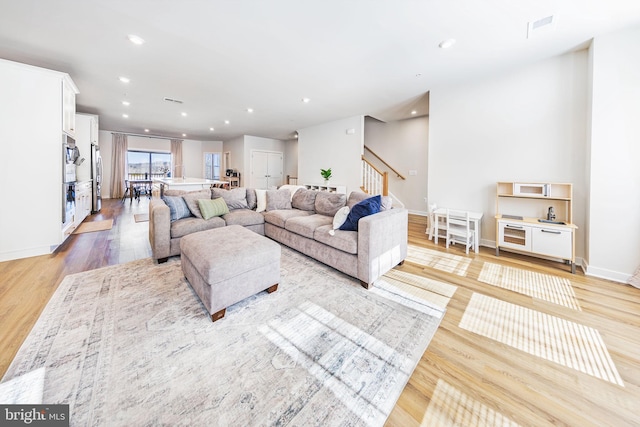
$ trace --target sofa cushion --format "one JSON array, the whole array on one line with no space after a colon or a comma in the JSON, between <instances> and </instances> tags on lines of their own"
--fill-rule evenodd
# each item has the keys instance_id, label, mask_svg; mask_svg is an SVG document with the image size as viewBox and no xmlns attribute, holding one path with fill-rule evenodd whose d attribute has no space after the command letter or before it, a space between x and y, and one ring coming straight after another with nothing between
<instances>
[{"instance_id":1,"label":"sofa cushion","mask_svg":"<svg viewBox=\"0 0 640 427\"><path fill-rule=\"evenodd\" d=\"M292 200L294 195L299 189L306 189L306 186L302 185L296 185L286 184L281 186L277 189L281 190L285 190L286 189L290 191L290 194Z\"/></svg>"},{"instance_id":2,"label":"sofa cushion","mask_svg":"<svg viewBox=\"0 0 640 427\"><path fill-rule=\"evenodd\" d=\"M302 216L308 216L313 214L309 211L304 211L296 209L290 209L288 210L279 210L271 211L263 213L264 219L266 223L272 224L281 228L285 228L285 224L288 219L297 217Z\"/></svg>"},{"instance_id":3,"label":"sofa cushion","mask_svg":"<svg viewBox=\"0 0 640 427\"><path fill-rule=\"evenodd\" d=\"M328 216L332 217L336 214L338 210L346 205L346 195L337 193L331 193L323 191L319 191L316 197L315 202L315 212L319 214Z\"/></svg>"},{"instance_id":4,"label":"sofa cushion","mask_svg":"<svg viewBox=\"0 0 640 427\"><path fill-rule=\"evenodd\" d=\"M357 254L358 246L358 232L352 231L335 230L334 235L331 235L330 232L333 231L331 225L324 225L316 229L314 235L314 240L339 250L352 254Z\"/></svg>"},{"instance_id":5,"label":"sofa cushion","mask_svg":"<svg viewBox=\"0 0 640 427\"><path fill-rule=\"evenodd\" d=\"M292 232L307 238L313 239L315 231L318 227L329 224L332 224L333 218L325 215L314 214L307 216L301 216L288 219L285 224L285 229Z\"/></svg>"},{"instance_id":6,"label":"sofa cushion","mask_svg":"<svg viewBox=\"0 0 640 427\"><path fill-rule=\"evenodd\" d=\"M225 221L227 225L237 225L246 226L263 224L265 221L263 215L252 210L248 209L235 209L222 217Z\"/></svg>"},{"instance_id":7,"label":"sofa cushion","mask_svg":"<svg viewBox=\"0 0 640 427\"><path fill-rule=\"evenodd\" d=\"M249 207L247 202L246 195L246 188L242 187L238 187L230 190L219 188L214 188L211 190L212 194L212 198L222 197L225 201L229 209L229 210L238 209L246 209Z\"/></svg>"},{"instance_id":8,"label":"sofa cushion","mask_svg":"<svg viewBox=\"0 0 640 427\"><path fill-rule=\"evenodd\" d=\"M170 230L170 234L171 238L179 238L192 233L225 226L226 224L224 220L220 217L214 217L208 220L194 217L190 217L184 219L178 220L171 223Z\"/></svg>"},{"instance_id":9,"label":"sofa cushion","mask_svg":"<svg viewBox=\"0 0 640 427\"><path fill-rule=\"evenodd\" d=\"M350 193L347 202L347 207L351 208L358 203L366 199L371 197L371 195L360 191L354 191ZM392 208L392 198L389 196L381 196L381 207L380 211L384 211Z\"/></svg>"},{"instance_id":10,"label":"sofa cushion","mask_svg":"<svg viewBox=\"0 0 640 427\"><path fill-rule=\"evenodd\" d=\"M291 193L287 188L282 190L266 190L266 211L278 210L287 209L291 209Z\"/></svg>"},{"instance_id":11,"label":"sofa cushion","mask_svg":"<svg viewBox=\"0 0 640 427\"><path fill-rule=\"evenodd\" d=\"M211 190L200 190L186 193L182 196L190 210L193 215L198 218L203 218L198 205L198 199L211 199Z\"/></svg>"},{"instance_id":12,"label":"sofa cushion","mask_svg":"<svg viewBox=\"0 0 640 427\"><path fill-rule=\"evenodd\" d=\"M318 191L313 190L309 190L305 188L301 188L296 191L292 198L291 207L307 211L311 211L315 212L315 202Z\"/></svg>"},{"instance_id":13,"label":"sofa cushion","mask_svg":"<svg viewBox=\"0 0 640 427\"><path fill-rule=\"evenodd\" d=\"M246 198L248 206L248 209L255 210L257 206L257 201L256 190L251 188L247 188L246 191Z\"/></svg>"},{"instance_id":14,"label":"sofa cushion","mask_svg":"<svg viewBox=\"0 0 640 427\"><path fill-rule=\"evenodd\" d=\"M380 212L381 202L381 196L377 195L363 200L352 207L344 224L340 226L340 230L353 231L358 231L358 222L360 218Z\"/></svg>"},{"instance_id":15,"label":"sofa cushion","mask_svg":"<svg viewBox=\"0 0 640 427\"><path fill-rule=\"evenodd\" d=\"M183 196L183 195L188 193L189 192L185 190L171 189L167 189L163 191L163 196L173 196L171 197L178 196Z\"/></svg>"},{"instance_id":16,"label":"sofa cushion","mask_svg":"<svg viewBox=\"0 0 640 427\"><path fill-rule=\"evenodd\" d=\"M167 196L165 195L162 199L169 208L170 210L170 220L173 221L184 218L190 217L192 214L182 196Z\"/></svg>"},{"instance_id":17,"label":"sofa cushion","mask_svg":"<svg viewBox=\"0 0 640 427\"><path fill-rule=\"evenodd\" d=\"M198 199L198 205L204 220L208 220L214 217L219 217L228 213L229 213L229 209L226 203L224 198L220 197L213 199Z\"/></svg>"}]
</instances>

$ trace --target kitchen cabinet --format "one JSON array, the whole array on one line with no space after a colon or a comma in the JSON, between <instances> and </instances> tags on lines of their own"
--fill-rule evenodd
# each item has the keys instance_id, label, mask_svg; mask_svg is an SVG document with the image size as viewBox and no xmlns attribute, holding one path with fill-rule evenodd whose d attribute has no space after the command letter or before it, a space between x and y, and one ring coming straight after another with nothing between
<instances>
[{"instance_id":1,"label":"kitchen cabinet","mask_svg":"<svg viewBox=\"0 0 640 427\"><path fill-rule=\"evenodd\" d=\"M75 120L76 124L75 141L80 154L80 158L84 160L77 167L77 182L85 181L93 178L91 170L91 145L93 144L97 145L97 131L95 128L98 122L98 115L78 113Z\"/></svg>"},{"instance_id":2,"label":"kitchen cabinet","mask_svg":"<svg viewBox=\"0 0 640 427\"><path fill-rule=\"evenodd\" d=\"M65 210L65 198L63 182L63 86L65 81L75 89L69 76L65 73L0 59L0 140L3 144L0 160L0 199L8 202L10 207L0 209L0 261L49 254L64 241L63 222ZM24 187L37 189L33 191L24 191Z\"/></svg>"},{"instance_id":3,"label":"kitchen cabinet","mask_svg":"<svg viewBox=\"0 0 640 427\"><path fill-rule=\"evenodd\" d=\"M62 131L67 134L73 137L75 136L76 126L76 95L79 91L69 76L65 75L62 80L62 109L63 113L62 118Z\"/></svg>"},{"instance_id":4,"label":"kitchen cabinet","mask_svg":"<svg viewBox=\"0 0 640 427\"><path fill-rule=\"evenodd\" d=\"M92 180L86 181L76 183L75 194L75 200L76 204L75 211L75 219L74 223L75 227L79 226L91 213L92 207Z\"/></svg>"},{"instance_id":5,"label":"kitchen cabinet","mask_svg":"<svg viewBox=\"0 0 640 427\"><path fill-rule=\"evenodd\" d=\"M539 256L563 260L571 264L572 273L575 273L575 234L577 227L572 221L572 184L564 183L538 183L498 182L496 197L496 257L501 249L513 250L535 256ZM556 216L553 222L548 222L547 214L552 207Z\"/></svg>"}]
</instances>

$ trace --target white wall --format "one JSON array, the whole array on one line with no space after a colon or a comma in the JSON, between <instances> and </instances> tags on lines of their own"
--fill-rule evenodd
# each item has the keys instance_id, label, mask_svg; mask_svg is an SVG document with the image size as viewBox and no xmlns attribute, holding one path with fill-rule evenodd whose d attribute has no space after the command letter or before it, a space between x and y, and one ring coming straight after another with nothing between
<instances>
[{"instance_id":1,"label":"white wall","mask_svg":"<svg viewBox=\"0 0 640 427\"><path fill-rule=\"evenodd\" d=\"M223 146L223 152L230 152L230 165L226 165L226 168L236 169L241 175L241 185L246 186L245 178L244 163L245 158L244 151L244 136L241 136L228 141L224 141Z\"/></svg>"},{"instance_id":2,"label":"white wall","mask_svg":"<svg viewBox=\"0 0 640 427\"><path fill-rule=\"evenodd\" d=\"M427 214L427 204L423 201L427 195L429 118L426 116L397 121L385 123L370 117L365 118L364 144L385 160L389 164L407 179L403 180L365 150L365 157L381 170L389 172L389 191L400 200L411 213L425 215ZM410 170L416 171L417 175L409 175Z\"/></svg>"},{"instance_id":3,"label":"white wall","mask_svg":"<svg viewBox=\"0 0 640 427\"><path fill-rule=\"evenodd\" d=\"M565 182L574 183L573 221L579 227L576 237L576 256L581 257L584 253L584 237L587 188L584 169L585 162L587 117L587 51L583 50L539 62L517 71L471 83L433 89L430 93L428 199L440 206L484 212L480 243L490 246L495 245L495 194L497 181Z\"/></svg>"},{"instance_id":4,"label":"white wall","mask_svg":"<svg viewBox=\"0 0 640 427\"><path fill-rule=\"evenodd\" d=\"M332 185L345 185L347 189L347 194L352 191L359 190L361 182L361 170L360 165L364 139L364 116L356 116L298 130L298 170L299 184L306 184L323 183L320 173L320 169L331 168L333 176L331 180ZM347 134L347 130L353 130L353 134Z\"/></svg>"},{"instance_id":5,"label":"white wall","mask_svg":"<svg viewBox=\"0 0 640 427\"><path fill-rule=\"evenodd\" d=\"M298 177L298 140L296 139L285 141L284 164L284 171L285 181L287 175Z\"/></svg>"},{"instance_id":6,"label":"white wall","mask_svg":"<svg viewBox=\"0 0 640 427\"><path fill-rule=\"evenodd\" d=\"M591 188L589 204L588 274L626 281L640 264L640 127L637 122L640 111L640 57L637 50L640 45L640 27L598 37L592 43L592 80L590 180Z\"/></svg>"}]
</instances>

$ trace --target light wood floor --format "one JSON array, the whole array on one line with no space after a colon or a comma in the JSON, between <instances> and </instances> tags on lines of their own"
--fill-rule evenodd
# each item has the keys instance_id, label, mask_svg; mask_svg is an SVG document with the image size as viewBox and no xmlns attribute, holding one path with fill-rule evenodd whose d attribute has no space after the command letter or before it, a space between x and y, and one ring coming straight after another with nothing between
<instances>
[{"instance_id":1,"label":"light wood floor","mask_svg":"<svg viewBox=\"0 0 640 427\"><path fill-rule=\"evenodd\" d=\"M445 249L443 241L437 246L426 238L424 218L411 216L409 226L409 243L414 247L471 260L464 276L406 261L401 270L457 286L440 326L386 423L390 426L560 425L581 426L640 426L640 290L621 284L570 273L565 265L507 253L495 258L494 249L482 248L480 254L465 255L460 247ZM52 294L65 275L151 256L148 241L148 222L135 223L133 214L147 212L148 202L144 200L131 204L105 199L101 214L90 216L87 221L114 218L113 230L71 236L54 254L0 263L0 375L4 375L9 364ZM460 323L474 295L482 295L522 307L558 323L546 325L550 330L569 323L597 332L606 347L603 354L593 354L594 361L610 356L623 385L593 375L560 362L543 358L521 349L527 346L526 337L519 345L511 340L490 338L461 327ZM568 279L580 310L478 281L482 270L491 264Z\"/></svg>"}]
</instances>

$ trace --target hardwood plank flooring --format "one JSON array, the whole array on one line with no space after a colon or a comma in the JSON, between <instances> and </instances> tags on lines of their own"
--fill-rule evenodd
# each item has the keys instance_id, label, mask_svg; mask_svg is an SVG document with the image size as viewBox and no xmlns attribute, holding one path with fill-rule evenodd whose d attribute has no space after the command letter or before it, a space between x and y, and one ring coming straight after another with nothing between
<instances>
[{"instance_id":1,"label":"hardwood plank flooring","mask_svg":"<svg viewBox=\"0 0 640 427\"><path fill-rule=\"evenodd\" d=\"M460 247L445 248L442 241L437 246L426 238L424 218L409 216L409 243L415 247L466 258L471 261L464 276L406 261L400 270L459 287L449 302L441 325L410 379L387 422L388 426L440 426L511 425L534 426L556 425L579 426L638 426L640 421L637 408L640 401L640 291L630 286L586 276L579 271L575 276L562 264L504 252L497 258L493 249L482 247L479 254L472 253L467 256ZM133 201L105 200L100 214L89 216L87 222L112 218L115 226L109 231L72 235L54 254L0 263L0 376L4 373L50 297L65 275L149 257L148 222L135 223L133 214L147 212L148 200ZM459 327L474 293L486 296L597 330L625 386L618 385L551 360L546 360L512 346ZM580 310L498 287L478 280L485 262L565 278L570 282Z\"/></svg>"}]
</instances>

